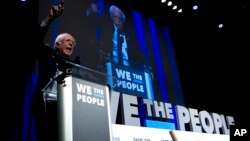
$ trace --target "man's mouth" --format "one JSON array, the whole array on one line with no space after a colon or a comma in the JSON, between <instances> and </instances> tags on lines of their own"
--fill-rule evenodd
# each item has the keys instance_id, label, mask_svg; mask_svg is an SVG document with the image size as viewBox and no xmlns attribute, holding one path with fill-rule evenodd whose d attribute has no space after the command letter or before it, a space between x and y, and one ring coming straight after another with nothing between
<instances>
[{"instance_id":1,"label":"man's mouth","mask_svg":"<svg viewBox=\"0 0 250 141\"><path fill-rule=\"evenodd\" d=\"M68 51L72 51L72 48L68 47L65 49Z\"/></svg>"}]
</instances>

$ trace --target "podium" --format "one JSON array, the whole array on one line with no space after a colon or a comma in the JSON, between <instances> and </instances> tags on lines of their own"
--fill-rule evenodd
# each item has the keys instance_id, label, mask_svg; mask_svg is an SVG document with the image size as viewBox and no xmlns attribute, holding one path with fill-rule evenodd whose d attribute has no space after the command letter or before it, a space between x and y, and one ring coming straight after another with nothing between
<instances>
[{"instance_id":1,"label":"podium","mask_svg":"<svg viewBox=\"0 0 250 141\"><path fill-rule=\"evenodd\" d=\"M58 109L59 135L59 140L62 141L112 141L112 126L111 122L110 109L109 85L107 84L107 80L110 79L107 75L90 69L76 64L73 64L69 74L65 76L64 80L57 84Z\"/></svg>"}]
</instances>

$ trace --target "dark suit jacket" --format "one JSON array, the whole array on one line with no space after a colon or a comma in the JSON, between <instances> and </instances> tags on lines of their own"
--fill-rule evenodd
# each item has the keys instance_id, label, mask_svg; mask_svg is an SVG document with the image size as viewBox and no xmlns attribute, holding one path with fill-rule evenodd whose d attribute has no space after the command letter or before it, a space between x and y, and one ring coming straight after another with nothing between
<instances>
[{"instance_id":1,"label":"dark suit jacket","mask_svg":"<svg viewBox=\"0 0 250 141\"><path fill-rule=\"evenodd\" d=\"M36 69L38 77L38 79L33 97L32 106L32 111L35 113L33 114L45 111L43 95L42 89L45 87L54 76L57 70L58 69L64 72L66 68L71 67L66 65L65 62L66 60L70 61L70 59L65 57L60 56L53 48L43 42L43 40L47 32L49 27L44 27L38 26L37 31L36 29L35 34L33 37L34 43L35 45L33 49L35 60L36 58L36 64L37 68Z\"/></svg>"},{"instance_id":2,"label":"dark suit jacket","mask_svg":"<svg viewBox=\"0 0 250 141\"><path fill-rule=\"evenodd\" d=\"M128 28L127 29L125 25L125 27L123 30L124 34L125 34L128 47L128 55L129 59L130 67L140 68L145 64L146 60L146 58L141 49L135 33L132 29ZM110 56L108 61L111 61L112 59L112 37L115 29L114 28L113 23L110 22L109 24L104 27L103 28L102 35L102 39L104 42L105 49L106 51Z\"/></svg>"},{"instance_id":3,"label":"dark suit jacket","mask_svg":"<svg viewBox=\"0 0 250 141\"><path fill-rule=\"evenodd\" d=\"M84 58L84 66L100 71L105 73L105 66L107 62L112 62L112 38L114 31L114 27L111 18L109 14L104 14L100 16L86 16L84 20L83 26L88 28L84 28L80 29L84 36L82 40L84 45L81 46ZM142 68L146 61L146 58L143 53L139 45L135 32L135 30L133 30L131 26L127 25L127 23L125 23L124 31L126 35L128 47L128 52L130 64L131 67Z\"/></svg>"}]
</instances>

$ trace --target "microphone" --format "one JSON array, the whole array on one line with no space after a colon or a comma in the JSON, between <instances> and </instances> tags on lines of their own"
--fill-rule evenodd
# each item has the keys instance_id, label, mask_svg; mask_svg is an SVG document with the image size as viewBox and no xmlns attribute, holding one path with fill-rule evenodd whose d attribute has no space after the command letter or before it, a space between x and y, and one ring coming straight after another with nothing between
<instances>
[{"instance_id":1,"label":"microphone","mask_svg":"<svg viewBox=\"0 0 250 141\"><path fill-rule=\"evenodd\" d=\"M81 61L80 56L76 56L73 62L76 64L80 65L81 63Z\"/></svg>"}]
</instances>

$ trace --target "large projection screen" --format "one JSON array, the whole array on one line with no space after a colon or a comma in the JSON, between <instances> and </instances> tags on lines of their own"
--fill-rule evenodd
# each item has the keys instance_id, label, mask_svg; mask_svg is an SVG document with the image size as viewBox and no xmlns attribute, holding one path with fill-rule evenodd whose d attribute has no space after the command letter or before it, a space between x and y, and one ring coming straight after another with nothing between
<instances>
[{"instance_id":1,"label":"large projection screen","mask_svg":"<svg viewBox=\"0 0 250 141\"><path fill-rule=\"evenodd\" d=\"M60 33L67 32L72 34L76 40L76 45L72 59L76 57L80 57L81 65L105 73L106 69L105 64L111 60L110 57L112 54L112 44L113 26L109 10L110 6L115 5L123 11L125 18L124 28L128 34L127 39L128 48L133 51L129 52L130 61L134 64L129 68L142 69L150 72L152 79L153 95L150 99L152 99L175 104L184 105L184 100L183 98L181 84L178 72L178 68L176 63L174 49L171 37L171 31L167 26L163 26L154 21L153 19L149 18L142 13L126 5L119 4L118 1L102 0L65 0L64 3L65 8L63 15L53 22L44 40L53 47L55 37ZM53 4L57 4L60 0L40 0L39 7L39 21L48 14L49 9ZM143 57L143 63L141 60Z\"/></svg>"}]
</instances>

